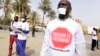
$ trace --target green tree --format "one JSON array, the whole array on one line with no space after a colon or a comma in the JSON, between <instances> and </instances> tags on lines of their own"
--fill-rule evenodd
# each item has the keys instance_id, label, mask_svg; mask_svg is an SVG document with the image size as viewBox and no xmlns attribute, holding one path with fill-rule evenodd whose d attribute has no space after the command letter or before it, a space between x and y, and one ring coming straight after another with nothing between
<instances>
[{"instance_id":1,"label":"green tree","mask_svg":"<svg viewBox=\"0 0 100 56\"><path fill-rule=\"evenodd\" d=\"M49 4L51 4L50 0L41 0L41 3L39 3L39 7L38 7L42 12L43 10L43 16L42 25L43 27L44 21L44 17L46 13L47 12L51 10L51 5Z\"/></svg>"},{"instance_id":2,"label":"green tree","mask_svg":"<svg viewBox=\"0 0 100 56\"><path fill-rule=\"evenodd\" d=\"M30 19L28 20L32 26L32 27L36 25L39 19L39 16L37 12L35 11L34 11L30 13Z\"/></svg>"},{"instance_id":3,"label":"green tree","mask_svg":"<svg viewBox=\"0 0 100 56\"><path fill-rule=\"evenodd\" d=\"M30 10L30 6L28 5L29 1L30 0L14 0L16 1L12 4L13 6L13 10L14 10L16 14L20 15L20 16L24 14L27 15L29 14Z\"/></svg>"},{"instance_id":4,"label":"green tree","mask_svg":"<svg viewBox=\"0 0 100 56\"><path fill-rule=\"evenodd\" d=\"M3 18L3 25L8 25L10 23L7 21L10 21L11 17L10 13L12 12L11 1L12 0L2 0L2 4L0 6L2 10L3 8L4 13Z\"/></svg>"},{"instance_id":5,"label":"green tree","mask_svg":"<svg viewBox=\"0 0 100 56\"><path fill-rule=\"evenodd\" d=\"M4 24L3 23L3 21L1 17L0 18L0 25Z\"/></svg>"},{"instance_id":6,"label":"green tree","mask_svg":"<svg viewBox=\"0 0 100 56\"><path fill-rule=\"evenodd\" d=\"M4 25L10 25L11 19L7 18L2 20Z\"/></svg>"},{"instance_id":7,"label":"green tree","mask_svg":"<svg viewBox=\"0 0 100 56\"><path fill-rule=\"evenodd\" d=\"M82 25L82 21L79 19L73 19L80 24L81 25Z\"/></svg>"},{"instance_id":8,"label":"green tree","mask_svg":"<svg viewBox=\"0 0 100 56\"><path fill-rule=\"evenodd\" d=\"M52 20L56 18L56 14L54 10L50 10L52 11L49 11L48 15L46 16L50 18L50 20Z\"/></svg>"}]
</instances>

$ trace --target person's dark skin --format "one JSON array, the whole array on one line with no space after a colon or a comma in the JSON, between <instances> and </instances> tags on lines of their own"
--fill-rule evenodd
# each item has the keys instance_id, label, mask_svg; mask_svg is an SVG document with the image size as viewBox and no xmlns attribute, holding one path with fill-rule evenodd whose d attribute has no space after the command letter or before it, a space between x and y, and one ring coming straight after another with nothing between
<instances>
[{"instance_id":1,"label":"person's dark skin","mask_svg":"<svg viewBox=\"0 0 100 56\"><path fill-rule=\"evenodd\" d=\"M18 22L19 17L17 16L14 17L14 22ZM12 30L9 26L9 31L13 31ZM13 22L12 21L12 23L13 23Z\"/></svg>"},{"instance_id":2,"label":"person's dark skin","mask_svg":"<svg viewBox=\"0 0 100 56\"><path fill-rule=\"evenodd\" d=\"M20 17L16 16L14 18L15 23L16 22L18 22L18 18Z\"/></svg>"},{"instance_id":3,"label":"person's dark skin","mask_svg":"<svg viewBox=\"0 0 100 56\"><path fill-rule=\"evenodd\" d=\"M58 5L58 8L66 8L66 14L65 15L59 14L59 18L62 20L66 19L71 15L69 15L72 9L70 2L66 0L61 0Z\"/></svg>"}]
</instances>

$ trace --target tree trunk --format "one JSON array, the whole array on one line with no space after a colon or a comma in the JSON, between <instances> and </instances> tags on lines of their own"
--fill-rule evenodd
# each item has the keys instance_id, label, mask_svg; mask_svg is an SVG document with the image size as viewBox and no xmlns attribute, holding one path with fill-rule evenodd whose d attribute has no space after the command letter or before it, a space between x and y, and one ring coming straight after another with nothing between
<instances>
[{"instance_id":1,"label":"tree trunk","mask_svg":"<svg viewBox=\"0 0 100 56\"><path fill-rule=\"evenodd\" d=\"M43 12L43 16L42 25L42 31L44 27L44 20L45 12Z\"/></svg>"}]
</instances>

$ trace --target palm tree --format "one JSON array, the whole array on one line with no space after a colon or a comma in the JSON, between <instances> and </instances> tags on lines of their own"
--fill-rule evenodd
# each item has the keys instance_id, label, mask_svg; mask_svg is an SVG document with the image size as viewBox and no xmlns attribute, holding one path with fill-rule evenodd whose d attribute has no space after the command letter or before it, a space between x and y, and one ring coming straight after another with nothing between
<instances>
[{"instance_id":1,"label":"palm tree","mask_svg":"<svg viewBox=\"0 0 100 56\"><path fill-rule=\"evenodd\" d=\"M30 13L30 19L28 20L32 26L32 27L35 26L38 21L39 17L38 13L35 11L34 11Z\"/></svg>"},{"instance_id":2,"label":"palm tree","mask_svg":"<svg viewBox=\"0 0 100 56\"><path fill-rule=\"evenodd\" d=\"M49 11L48 15L46 16L50 18L50 20L52 20L56 18L56 14L54 10L50 10L52 11Z\"/></svg>"},{"instance_id":3,"label":"palm tree","mask_svg":"<svg viewBox=\"0 0 100 56\"><path fill-rule=\"evenodd\" d=\"M15 13L15 15L18 14L19 16L20 12L20 2L17 0L14 1L16 2L12 3L12 8Z\"/></svg>"},{"instance_id":4,"label":"palm tree","mask_svg":"<svg viewBox=\"0 0 100 56\"><path fill-rule=\"evenodd\" d=\"M81 25L82 25L82 20L78 19L74 19L75 21Z\"/></svg>"},{"instance_id":5,"label":"palm tree","mask_svg":"<svg viewBox=\"0 0 100 56\"><path fill-rule=\"evenodd\" d=\"M2 0L0 0L0 4L1 6L2 4ZM2 7L0 6L0 10Z\"/></svg>"},{"instance_id":6,"label":"palm tree","mask_svg":"<svg viewBox=\"0 0 100 56\"><path fill-rule=\"evenodd\" d=\"M41 3L40 3L38 8L42 11L43 11L43 16L42 25L43 27L44 21L44 17L46 13L47 12L51 10L51 5L49 4L51 4L50 0L41 0ZM42 29L43 29L43 28L42 27Z\"/></svg>"},{"instance_id":7,"label":"palm tree","mask_svg":"<svg viewBox=\"0 0 100 56\"><path fill-rule=\"evenodd\" d=\"M11 1L12 0L2 0L2 4L0 6L2 10L3 8L4 14L3 25L6 25L10 23L11 18L10 12L11 13L12 12ZM9 23L7 23L8 21Z\"/></svg>"},{"instance_id":8,"label":"palm tree","mask_svg":"<svg viewBox=\"0 0 100 56\"><path fill-rule=\"evenodd\" d=\"M2 5L0 6L4 11L4 18L8 18L8 15L12 12L11 5L11 0L3 0L2 3Z\"/></svg>"},{"instance_id":9,"label":"palm tree","mask_svg":"<svg viewBox=\"0 0 100 56\"><path fill-rule=\"evenodd\" d=\"M15 12L15 13L20 15L21 13L21 15L25 14L25 15L29 14L30 10L30 6L28 5L29 1L30 0L15 0L15 2L11 5L13 5L13 9Z\"/></svg>"}]
</instances>

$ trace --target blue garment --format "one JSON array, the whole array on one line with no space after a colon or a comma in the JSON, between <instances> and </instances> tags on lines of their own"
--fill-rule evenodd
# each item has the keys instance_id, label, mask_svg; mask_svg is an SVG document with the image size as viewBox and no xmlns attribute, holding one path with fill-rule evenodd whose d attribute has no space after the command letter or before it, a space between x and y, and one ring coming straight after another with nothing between
<instances>
[{"instance_id":1,"label":"blue garment","mask_svg":"<svg viewBox=\"0 0 100 56\"><path fill-rule=\"evenodd\" d=\"M30 31L24 31L26 30L22 31L26 34L30 33L28 32Z\"/></svg>"},{"instance_id":2,"label":"blue garment","mask_svg":"<svg viewBox=\"0 0 100 56\"><path fill-rule=\"evenodd\" d=\"M16 44L16 49L19 56L26 56L25 51L26 44L26 40L21 40L17 39Z\"/></svg>"}]
</instances>

